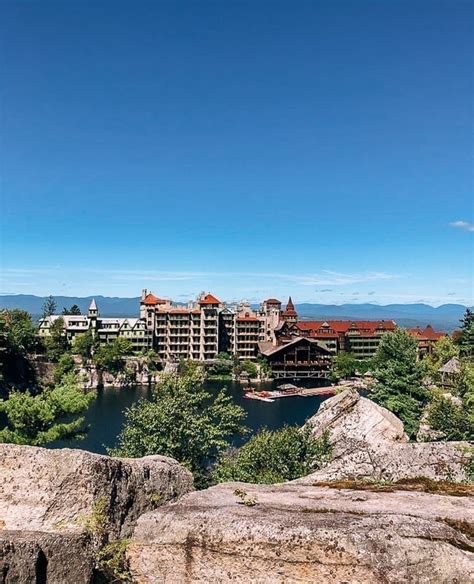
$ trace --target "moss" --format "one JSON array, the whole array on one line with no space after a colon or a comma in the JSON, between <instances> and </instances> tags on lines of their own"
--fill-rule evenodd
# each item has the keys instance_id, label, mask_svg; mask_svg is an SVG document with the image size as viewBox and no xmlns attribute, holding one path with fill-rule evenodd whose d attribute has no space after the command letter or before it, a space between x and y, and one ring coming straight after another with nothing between
<instances>
[{"instance_id":1,"label":"moss","mask_svg":"<svg viewBox=\"0 0 474 584\"><path fill-rule=\"evenodd\" d=\"M416 478L401 479L394 482L385 482L354 480L346 480L315 482L312 486L327 487L338 489L343 489L362 490L376 492L414 491L453 496L470 496L474 495L474 485L463 483L459 483L448 481L437 481L424 477L414 477Z\"/></svg>"},{"instance_id":2,"label":"moss","mask_svg":"<svg viewBox=\"0 0 474 584\"><path fill-rule=\"evenodd\" d=\"M150 494L149 499L150 503L155 507L159 506L163 501L163 497L161 493L159 492L154 492Z\"/></svg>"}]
</instances>

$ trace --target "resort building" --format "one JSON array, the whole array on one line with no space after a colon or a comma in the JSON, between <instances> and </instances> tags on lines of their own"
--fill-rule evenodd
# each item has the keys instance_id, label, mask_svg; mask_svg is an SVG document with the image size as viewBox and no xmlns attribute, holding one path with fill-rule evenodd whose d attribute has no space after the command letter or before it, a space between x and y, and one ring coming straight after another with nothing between
<instances>
[{"instance_id":1,"label":"resort building","mask_svg":"<svg viewBox=\"0 0 474 584\"><path fill-rule=\"evenodd\" d=\"M271 324L276 318L276 314L271 305L264 311L255 312L248 303L228 306L210 293L204 293L194 302L190 302L185 306L176 305L169 300L159 298L147 290L143 290L140 305L140 316L153 335L155 350L163 361L171 361L183 358L204 361L215 359L219 353L225 352L243 359L256 359L258 342L267 337L271 338L272 330Z\"/></svg>"},{"instance_id":2,"label":"resort building","mask_svg":"<svg viewBox=\"0 0 474 584\"><path fill-rule=\"evenodd\" d=\"M367 359L374 355L384 334L397 328L394 320L368 321L334 320L300 320L290 296L284 309L279 299L271 298L263 301L258 309L246 302L228 305L210 293L203 293L195 300L183 305L156 296L145 289L141 294L139 318L101 318L95 299L91 302L87 315L50 316L40 321L39 330L40 337L47 337L55 320L63 317L65 334L72 343L76 335L90 331L104 345L119 337L128 338L135 352L154 349L163 363L176 362L181 359L201 361L211 361L221 353L228 353L242 360L254 360L260 357L266 359L279 376L296 368L304 374L324 369L328 357L344 351L353 353L358 359ZM408 330L418 341L420 356L431 353L433 344L445 335L429 326Z\"/></svg>"},{"instance_id":3,"label":"resort building","mask_svg":"<svg viewBox=\"0 0 474 584\"><path fill-rule=\"evenodd\" d=\"M39 323L39 337L46 338L51 334L50 330L53 323L58 319L63 319L64 327L64 332L69 342L74 343L74 338L79 334L90 332L98 339L101 344L107 344L119 337L126 338L131 344L133 352L139 352L143 350L151 350L153 343L153 336L143 320L136 318L101 318L95 299L93 299L89 307L87 315L54 315L41 319Z\"/></svg>"},{"instance_id":4,"label":"resort building","mask_svg":"<svg viewBox=\"0 0 474 584\"><path fill-rule=\"evenodd\" d=\"M429 325L422 329L418 326L415 328L408 329L408 331L418 342L418 352L421 357L431 354L433 349L434 344L439 340L448 334L444 332L435 331L431 325Z\"/></svg>"},{"instance_id":5,"label":"resort building","mask_svg":"<svg viewBox=\"0 0 474 584\"><path fill-rule=\"evenodd\" d=\"M299 320L294 305L290 298L275 331L275 344L284 344L295 338L304 337L314 340L334 354L342 351L351 352L359 359L370 358L375 354L383 334L396 329L396 324L393 320L371 321L363 321L337 320L321 321Z\"/></svg>"}]
</instances>

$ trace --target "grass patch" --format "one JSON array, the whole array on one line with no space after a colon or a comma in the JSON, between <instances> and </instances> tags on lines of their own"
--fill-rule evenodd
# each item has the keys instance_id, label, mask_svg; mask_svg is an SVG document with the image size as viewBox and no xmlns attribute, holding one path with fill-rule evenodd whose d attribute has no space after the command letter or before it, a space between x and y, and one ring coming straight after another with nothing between
<instances>
[{"instance_id":1,"label":"grass patch","mask_svg":"<svg viewBox=\"0 0 474 584\"><path fill-rule=\"evenodd\" d=\"M413 491L444 495L457 496L474 496L474 485L463 483L457 483L449 481L437 481L424 477L416 477L414 478L401 479L393 482L353 480L325 481L313 483L313 486L326 487L338 489L346 489L376 492Z\"/></svg>"}]
</instances>

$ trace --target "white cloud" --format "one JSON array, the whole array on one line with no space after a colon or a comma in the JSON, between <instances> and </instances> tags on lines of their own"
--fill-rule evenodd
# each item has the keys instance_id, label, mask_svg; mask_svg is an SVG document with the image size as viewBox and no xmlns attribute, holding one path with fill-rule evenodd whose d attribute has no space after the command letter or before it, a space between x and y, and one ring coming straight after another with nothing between
<instances>
[{"instance_id":1,"label":"white cloud","mask_svg":"<svg viewBox=\"0 0 474 584\"><path fill-rule=\"evenodd\" d=\"M458 228L469 232L474 232L474 225L468 222L460 220L452 222L449 225L452 227Z\"/></svg>"}]
</instances>

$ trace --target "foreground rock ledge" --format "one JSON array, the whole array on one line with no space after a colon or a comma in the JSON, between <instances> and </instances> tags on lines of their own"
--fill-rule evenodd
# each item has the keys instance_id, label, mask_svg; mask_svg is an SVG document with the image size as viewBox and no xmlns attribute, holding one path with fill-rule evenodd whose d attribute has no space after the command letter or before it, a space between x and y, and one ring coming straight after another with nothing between
<instances>
[{"instance_id":1,"label":"foreground rock ledge","mask_svg":"<svg viewBox=\"0 0 474 584\"><path fill-rule=\"evenodd\" d=\"M473 581L474 575L473 553L474 543L468 536L474 517L473 498L398 491L386 493L294 485L265 486L229 483L187 495L175 503L146 514L139 519L127 553L134 581L142 584L206 582L221 582L286 583L301 582L366 584L371 583L457 583ZM254 506L245 506L234 493L236 487L246 492L248 498L257 501Z\"/></svg>"},{"instance_id":2,"label":"foreground rock ledge","mask_svg":"<svg viewBox=\"0 0 474 584\"><path fill-rule=\"evenodd\" d=\"M2 444L0 448L0 573L3 583L18 583L43 582L75 584L91 582L96 554L106 535L109 540L129 536L139 515L193 490L192 475L174 460L166 457L152 456L139 459L112 458L74 449L53 450L26 446Z\"/></svg>"}]
</instances>

